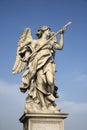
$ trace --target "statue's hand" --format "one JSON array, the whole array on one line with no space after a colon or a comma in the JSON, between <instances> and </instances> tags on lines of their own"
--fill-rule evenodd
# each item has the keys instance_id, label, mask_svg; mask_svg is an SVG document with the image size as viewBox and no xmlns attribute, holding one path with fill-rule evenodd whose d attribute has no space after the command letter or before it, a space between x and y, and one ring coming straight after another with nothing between
<instances>
[{"instance_id":1,"label":"statue's hand","mask_svg":"<svg viewBox=\"0 0 87 130\"><path fill-rule=\"evenodd\" d=\"M60 34L64 34L64 33L66 29L66 27L62 27L62 29L60 29Z\"/></svg>"},{"instance_id":2,"label":"statue's hand","mask_svg":"<svg viewBox=\"0 0 87 130\"><path fill-rule=\"evenodd\" d=\"M20 61L26 62L29 60L25 58L25 57L20 59L22 60Z\"/></svg>"}]
</instances>

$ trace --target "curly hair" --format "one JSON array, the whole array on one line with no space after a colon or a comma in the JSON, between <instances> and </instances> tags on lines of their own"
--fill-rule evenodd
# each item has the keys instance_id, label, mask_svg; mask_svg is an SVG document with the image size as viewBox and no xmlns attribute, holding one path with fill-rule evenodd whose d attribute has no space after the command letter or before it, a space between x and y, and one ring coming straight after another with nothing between
<instances>
[{"instance_id":1,"label":"curly hair","mask_svg":"<svg viewBox=\"0 0 87 130\"><path fill-rule=\"evenodd\" d=\"M47 26L43 26L39 28L36 34L38 37L39 38L41 38L44 32L45 31L49 29L50 31L51 29Z\"/></svg>"}]
</instances>

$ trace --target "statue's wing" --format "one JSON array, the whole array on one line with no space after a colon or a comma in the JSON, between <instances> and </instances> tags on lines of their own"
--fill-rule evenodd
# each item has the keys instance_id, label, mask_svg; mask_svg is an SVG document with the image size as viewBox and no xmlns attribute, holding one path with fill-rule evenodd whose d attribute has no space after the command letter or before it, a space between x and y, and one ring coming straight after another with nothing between
<instances>
[{"instance_id":1,"label":"statue's wing","mask_svg":"<svg viewBox=\"0 0 87 130\"><path fill-rule=\"evenodd\" d=\"M29 45L29 43L30 43L32 39L31 30L30 28L26 28L21 35L19 39L18 44L16 56L16 58L12 71L13 75L14 74L18 73L24 70L27 66L27 62L23 61L22 58L24 58L25 55L20 56L22 55L20 55L20 50L23 51L25 46Z\"/></svg>"}]
</instances>

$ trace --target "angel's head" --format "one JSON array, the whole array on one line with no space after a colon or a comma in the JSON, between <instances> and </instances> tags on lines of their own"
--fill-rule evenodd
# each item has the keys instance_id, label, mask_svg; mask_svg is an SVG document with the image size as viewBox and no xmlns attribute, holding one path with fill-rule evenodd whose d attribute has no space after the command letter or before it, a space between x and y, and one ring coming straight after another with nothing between
<instances>
[{"instance_id":1,"label":"angel's head","mask_svg":"<svg viewBox=\"0 0 87 130\"><path fill-rule=\"evenodd\" d=\"M36 34L38 37L38 39L39 37L40 39L45 32L46 36L49 36L50 35L50 31L51 29L47 26L43 26L39 28Z\"/></svg>"}]
</instances>

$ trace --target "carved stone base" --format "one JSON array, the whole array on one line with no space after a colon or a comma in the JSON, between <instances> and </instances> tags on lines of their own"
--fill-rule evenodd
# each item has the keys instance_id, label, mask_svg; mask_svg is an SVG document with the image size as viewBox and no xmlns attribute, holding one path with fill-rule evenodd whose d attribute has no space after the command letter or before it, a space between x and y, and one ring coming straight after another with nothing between
<instances>
[{"instance_id":1,"label":"carved stone base","mask_svg":"<svg viewBox=\"0 0 87 130\"><path fill-rule=\"evenodd\" d=\"M28 114L25 114L19 119L22 124L23 122L23 130L64 130L64 119L68 117L68 114L64 113L57 113L53 114L47 113L49 114L45 113L32 113Z\"/></svg>"}]
</instances>

